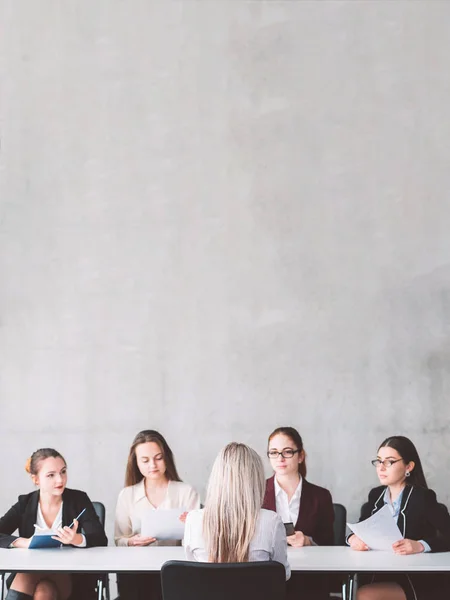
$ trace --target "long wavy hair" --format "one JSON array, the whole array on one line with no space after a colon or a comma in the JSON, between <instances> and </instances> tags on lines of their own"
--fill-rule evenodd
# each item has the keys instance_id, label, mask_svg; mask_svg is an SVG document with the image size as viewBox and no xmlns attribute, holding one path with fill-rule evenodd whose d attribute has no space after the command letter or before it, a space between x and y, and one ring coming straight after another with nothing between
<instances>
[{"instance_id":1,"label":"long wavy hair","mask_svg":"<svg viewBox=\"0 0 450 600\"><path fill-rule=\"evenodd\" d=\"M244 444L233 442L223 448L214 462L208 484L203 522L203 535L206 545L209 561L215 563L248 562L250 543L255 533L256 525L263 501L265 489L265 479L263 465L260 457L254 450Z\"/></svg>"},{"instance_id":2,"label":"long wavy hair","mask_svg":"<svg viewBox=\"0 0 450 600\"><path fill-rule=\"evenodd\" d=\"M176 468L172 451L163 436L158 432L154 430L143 430L136 435L130 448L129 454L127 462L125 481L125 486L132 486L142 481L143 476L138 467L136 455L136 447L140 444L150 442L156 443L159 447L164 458L166 469L165 476L170 481L181 481Z\"/></svg>"}]
</instances>

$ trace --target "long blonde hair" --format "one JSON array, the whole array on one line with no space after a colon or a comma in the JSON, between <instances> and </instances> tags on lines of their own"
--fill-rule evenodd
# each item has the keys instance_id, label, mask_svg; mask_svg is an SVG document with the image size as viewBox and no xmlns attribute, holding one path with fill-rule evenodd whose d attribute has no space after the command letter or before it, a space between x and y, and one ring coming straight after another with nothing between
<instances>
[{"instance_id":1,"label":"long blonde hair","mask_svg":"<svg viewBox=\"0 0 450 600\"><path fill-rule=\"evenodd\" d=\"M262 506L265 490L265 481L263 465L260 457L254 450L244 444L233 442L224 447L217 457L213 465L208 485L203 522L203 535L206 545L209 561L215 563L248 562L250 543L255 533L256 523Z\"/></svg>"}]
</instances>

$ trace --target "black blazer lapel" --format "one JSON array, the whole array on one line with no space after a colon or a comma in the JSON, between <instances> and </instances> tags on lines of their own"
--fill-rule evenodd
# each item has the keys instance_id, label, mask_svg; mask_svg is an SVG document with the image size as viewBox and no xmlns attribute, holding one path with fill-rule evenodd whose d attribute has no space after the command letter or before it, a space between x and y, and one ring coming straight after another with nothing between
<instances>
[{"instance_id":1,"label":"black blazer lapel","mask_svg":"<svg viewBox=\"0 0 450 600\"><path fill-rule=\"evenodd\" d=\"M397 525L404 538L406 537L407 515L407 511L411 496L413 491L413 487L409 485L406 485L403 491L402 499L401 503L400 510L397 521Z\"/></svg>"},{"instance_id":2,"label":"black blazer lapel","mask_svg":"<svg viewBox=\"0 0 450 600\"><path fill-rule=\"evenodd\" d=\"M19 532L20 536L23 537L28 538L33 536L35 531L34 523L36 524L39 499L40 494L39 490L38 490L29 495L27 504L26 504L22 520L22 525Z\"/></svg>"},{"instance_id":3,"label":"black blazer lapel","mask_svg":"<svg viewBox=\"0 0 450 600\"><path fill-rule=\"evenodd\" d=\"M386 487L384 487L383 490L380 495L376 497L373 508L371 512L372 515L379 511L384 505L384 496L386 491Z\"/></svg>"}]
</instances>

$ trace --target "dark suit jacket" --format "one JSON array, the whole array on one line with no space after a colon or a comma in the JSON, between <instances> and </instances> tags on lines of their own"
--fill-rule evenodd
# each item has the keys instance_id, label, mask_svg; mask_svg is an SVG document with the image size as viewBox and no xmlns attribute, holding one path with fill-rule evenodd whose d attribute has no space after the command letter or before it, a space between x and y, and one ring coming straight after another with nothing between
<instances>
[{"instance_id":1,"label":"dark suit jacket","mask_svg":"<svg viewBox=\"0 0 450 600\"><path fill-rule=\"evenodd\" d=\"M432 552L450 551L450 515L445 505L437 503L436 493L432 490L414 486L406 485L403 493L399 515L397 521L398 526L405 539L424 540L430 547ZM387 486L380 486L369 491L368 502L362 506L360 520L365 520L384 506L384 494Z\"/></svg>"},{"instance_id":2,"label":"dark suit jacket","mask_svg":"<svg viewBox=\"0 0 450 600\"><path fill-rule=\"evenodd\" d=\"M294 530L301 531L312 538L317 545L334 545L334 533L333 529L334 519L334 512L331 494L327 489L314 485L303 479L300 507L298 519ZM276 506L274 476L266 480L266 490L263 504L263 508L270 510L276 511Z\"/></svg>"},{"instance_id":3,"label":"dark suit jacket","mask_svg":"<svg viewBox=\"0 0 450 600\"><path fill-rule=\"evenodd\" d=\"M92 503L85 492L66 488L63 493L63 505L62 526L69 526L85 507L86 510L80 518L78 532L85 534L87 547L94 546L107 546L107 539L104 529L96 514ZM0 520L0 548L9 548L11 544L18 536L11 535L18 529L19 537L28 538L34 535L40 491L38 490L31 493L19 496L18 500Z\"/></svg>"}]
</instances>

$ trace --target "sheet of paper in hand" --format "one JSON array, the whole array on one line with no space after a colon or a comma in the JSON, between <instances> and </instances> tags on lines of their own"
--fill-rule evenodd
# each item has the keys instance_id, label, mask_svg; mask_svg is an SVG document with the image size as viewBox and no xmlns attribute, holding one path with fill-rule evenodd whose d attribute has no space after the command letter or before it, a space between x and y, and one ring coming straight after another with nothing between
<instances>
[{"instance_id":1,"label":"sheet of paper in hand","mask_svg":"<svg viewBox=\"0 0 450 600\"><path fill-rule=\"evenodd\" d=\"M386 504L383 508L364 521L354 524L347 523L348 526L356 536L360 538L371 550L392 550L392 544L403 538L403 537L391 513L390 507Z\"/></svg>"},{"instance_id":2,"label":"sheet of paper in hand","mask_svg":"<svg viewBox=\"0 0 450 600\"><path fill-rule=\"evenodd\" d=\"M153 537L159 540L182 540L184 536L184 523L180 521L180 516L186 511L185 508L179 508L177 509L164 509L148 510L141 518L141 535L144 537Z\"/></svg>"}]
</instances>

